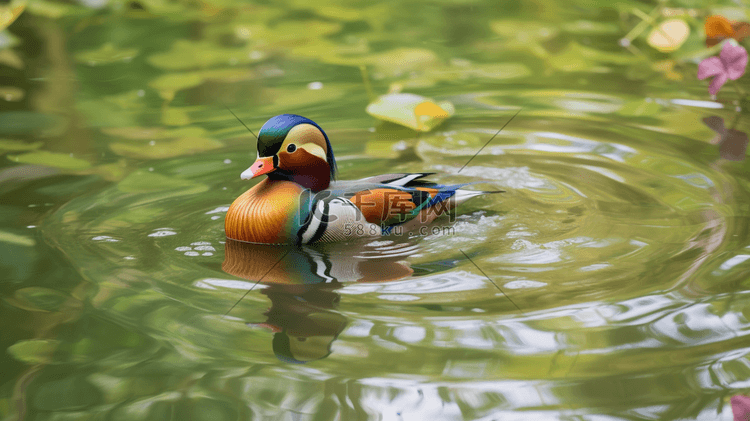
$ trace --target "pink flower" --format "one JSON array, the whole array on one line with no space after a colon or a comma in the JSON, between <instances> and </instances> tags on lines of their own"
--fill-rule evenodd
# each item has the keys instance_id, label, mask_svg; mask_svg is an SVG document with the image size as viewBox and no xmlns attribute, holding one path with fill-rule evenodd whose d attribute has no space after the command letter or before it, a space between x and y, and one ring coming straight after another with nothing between
<instances>
[{"instance_id":1,"label":"pink flower","mask_svg":"<svg viewBox=\"0 0 750 421\"><path fill-rule=\"evenodd\" d=\"M742 76L745 72L748 61L748 53L742 46L734 45L730 42L726 42L723 47L719 57L710 57L705 59L699 64L698 71L698 79L702 80L710 77L714 77L709 86L709 93L715 96L728 79L735 80Z\"/></svg>"},{"instance_id":2,"label":"pink flower","mask_svg":"<svg viewBox=\"0 0 750 421\"><path fill-rule=\"evenodd\" d=\"M731 397L731 405L734 417L734 421L746 421L750 420L750 397L740 395L736 395Z\"/></svg>"}]
</instances>

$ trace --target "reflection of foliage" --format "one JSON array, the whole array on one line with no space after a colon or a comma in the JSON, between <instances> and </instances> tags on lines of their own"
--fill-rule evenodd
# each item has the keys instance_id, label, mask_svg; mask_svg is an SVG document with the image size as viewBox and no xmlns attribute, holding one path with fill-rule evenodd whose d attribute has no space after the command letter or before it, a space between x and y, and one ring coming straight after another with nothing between
<instances>
[{"instance_id":1,"label":"reflection of foliage","mask_svg":"<svg viewBox=\"0 0 750 421\"><path fill-rule=\"evenodd\" d=\"M706 125L717 133L711 143L719 146L720 157L727 160L740 161L745 159L746 150L748 145L748 135L744 132L732 128L728 129L724 126L724 119L717 116L711 116L703 119L703 121Z\"/></svg>"},{"instance_id":2,"label":"reflection of foliage","mask_svg":"<svg viewBox=\"0 0 750 421\"><path fill-rule=\"evenodd\" d=\"M747 328L705 330L700 323L722 326L747 313L747 298L740 295L730 308L721 294L701 302L679 298L670 277L699 254L713 256L702 244L716 235L700 228L717 192L721 179L699 165L708 153L686 161L679 141L706 130L688 109L657 98L684 92L665 90L652 76L663 74L674 81L694 70L700 23L683 16L693 30L683 45L666 57L656 50L633 56L614 47L625 23L613 9L643 6L630 0L592 10L591 2L573 1L581 9L571 16L560 2L523 2L503 7L478 1L397 3L343 1L320 6L301 0L273 2L127 0L64 2L37 0L0 36L0 63L34 84L13 86L13 106L35 110L0 114L0 152L20 162L0 176L26 180L11 198L23 204L2 206L4 221L44 221L44 240L20 227L0 231L1 266L19 286L2 300L27 330L12 336L8 353L20 367L38 365L23 375L9 374L0 403L0 419L25 403L29 419L273 418L284 410L315 419L363 419L390 403L394 412L423 401L422 412L442 401L455 418L497 417L497 410L568 408L571 417L586 417L591 408L632 418L634 411L663 411L641 417L687 419L714 403L719 394L703 383L721 365L720 378L741 377L746 359L713 361L714 355L738 348ZM520 236L504 256L487 256L482 263L510 281L514 270L530 269L525 275L561 279L553 288L517 292L529 306L564 306L592 296L593 310L573 306L520 321L506 319L505 309L470 276L454 269L453 243L434 238L425 241L420 275L404 283L360 284L340 290L324 284L315 293L329 300L344 297L336 309L306 292L292 295L282 288L257 286L226 319L219 317L253 285L220 272L221 211L216 209L245 186L235 181L253 141L215 99L224 99L254 129L271 114L290 111L327 117L347 175L367 177L391 166L397 171L447 169L475 153L497 129L493 120L513 105L529 110L477 158L470 177L515 189L484 224L462 221L454 241L482 248L486 237ZM378 93L393 85L456 104L460 114L431 135L414 139L414 132L387 124L364 132L374 121L363 112L368 102L359 69L366 68ZM607 240L579 250L574 243L564 247L576 260L546 275L523 261L533 240L520 216L530 208L555 237L539 245L540 256L558 250L561 234L607 232ZM280 363L271 351L273 334L263 328L292 332L279 347L314 359L326 354L334 338L333 355L297 370ZM38 198L37 188L47 188L57 209L30 220L24 197ZM670 290L643 298L657 312L643 315L644 304L621 297L652 290ZM34 178L55 172L42 164L66 171L57 184ZM51 259L46 241L65 251L67 261ZM742 270L716 276L718 285L744 277ZM624 273L595 266L617 261L630 263ZM577 228L583 214L613 223L598 231L596 218ZM441 111L426 105L420 115L442 116ZM198 254L198 247L215 247L216 255ZM643 261L658 246L653 267ZM457 16L474 31L466 37ZM596 271L576 272L583 261ZM651 127L664 132L655 143ZM719 142L730 145L729 128ZM363 151L381 159L356 158ZM411 294L413 302L391 301ZM432 292L450 284L456 290ZM382 277L383 265L370 272ZM412 379L419 379L419 398Z\"/></svg>"}]
</instances>

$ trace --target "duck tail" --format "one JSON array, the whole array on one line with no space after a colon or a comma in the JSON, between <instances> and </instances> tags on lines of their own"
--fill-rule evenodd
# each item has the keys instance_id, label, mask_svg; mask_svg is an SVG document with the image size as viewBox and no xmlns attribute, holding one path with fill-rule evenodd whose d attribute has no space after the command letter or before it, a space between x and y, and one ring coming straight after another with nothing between
<instances>
[{"instance_id":1,"label":"duck tail","mask_svg":"<svg viewBox=\"0 0 750 421\"><path fill-rule=\"evenodd\" d=\"M460 204L474 197L480 196L486 194L504 193L505 191L500 190L490 191L466 190L460 188L455 190L455 198L456 204Z\"/></svg>"}]
</instances>

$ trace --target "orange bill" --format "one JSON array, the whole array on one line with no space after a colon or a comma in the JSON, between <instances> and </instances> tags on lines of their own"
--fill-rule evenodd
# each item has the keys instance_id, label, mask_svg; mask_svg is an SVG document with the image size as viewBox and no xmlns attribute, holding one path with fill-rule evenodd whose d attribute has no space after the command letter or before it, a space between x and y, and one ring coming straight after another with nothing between
<instances>
[{"instance_id":1,"label":"orange bill","mask_svg":"<svg viewBox=\"0 0 750 421\"><path fill-rule=\"evenodd\" d=\"M274 171L276 168L273 161L273 157L263 157L257 159L250 167L241 174L241 179L250 179Z\"/></svg>"}]
</instances>

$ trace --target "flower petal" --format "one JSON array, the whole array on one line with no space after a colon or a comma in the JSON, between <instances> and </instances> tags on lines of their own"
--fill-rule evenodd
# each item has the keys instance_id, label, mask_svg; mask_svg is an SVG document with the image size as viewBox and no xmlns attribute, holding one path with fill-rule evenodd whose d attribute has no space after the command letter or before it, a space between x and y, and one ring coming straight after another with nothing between
<instances>
[{"instance_id":1,"label":"flower petal","mask_svg":"<svg viewBox=\"0 0 750 421\"><path fill-rule=\"evenodd\" d=\"M719 57L710 57L705 59L699 64L698 69L698 79L702 80L712 76L715 76L724 73L725 71L724 65Z\"/></svg>"},{"instance_id":2,"label":"flower petal","mask_svg":"<svg viewBox=\"0 0 750 421\"><path fill-rule=\"evenodd\" d=\"M727 70L727 75L730 79L735 80L742 76L745 72L748 61L748 54L746 49L739 45L731 45L733 44L730 42L725 43L719 57Z\"/></svg>"},{"instance_id":3,"label":"flower petal","mask_svg":"<svg viewBox=\"0 0 750 421\"><path fill-rule=\"evenodd\" d=\"M735 36L735 32L730 21L726 18L720 15L716 15L707 17L705 23L705 33L708 38L721 37L727 38Z\"/></svg>"},{"instance_id":4,"label":"flower petal","mask_svg":"<svg viewBox=\"0 0 750 421\"><path fill-rule=\"evenodd\" d=\"M746 420L749 415L750 417L750 397L740 395L736 395L731 397L731 405L735 421L739 421Z\"/></svg>"},{"instance_id":5,"label":"flower petal","mask_svg":"<svg viewBox=\"0 0 750 421\"><path fill-rule=\"evenodd\" d=\"M711 82L709 86L709 93L712 95L716 95L721 88L726 82L729 79L725 73L720 74L715 76Z\"/></svg>"}]
</instances>

